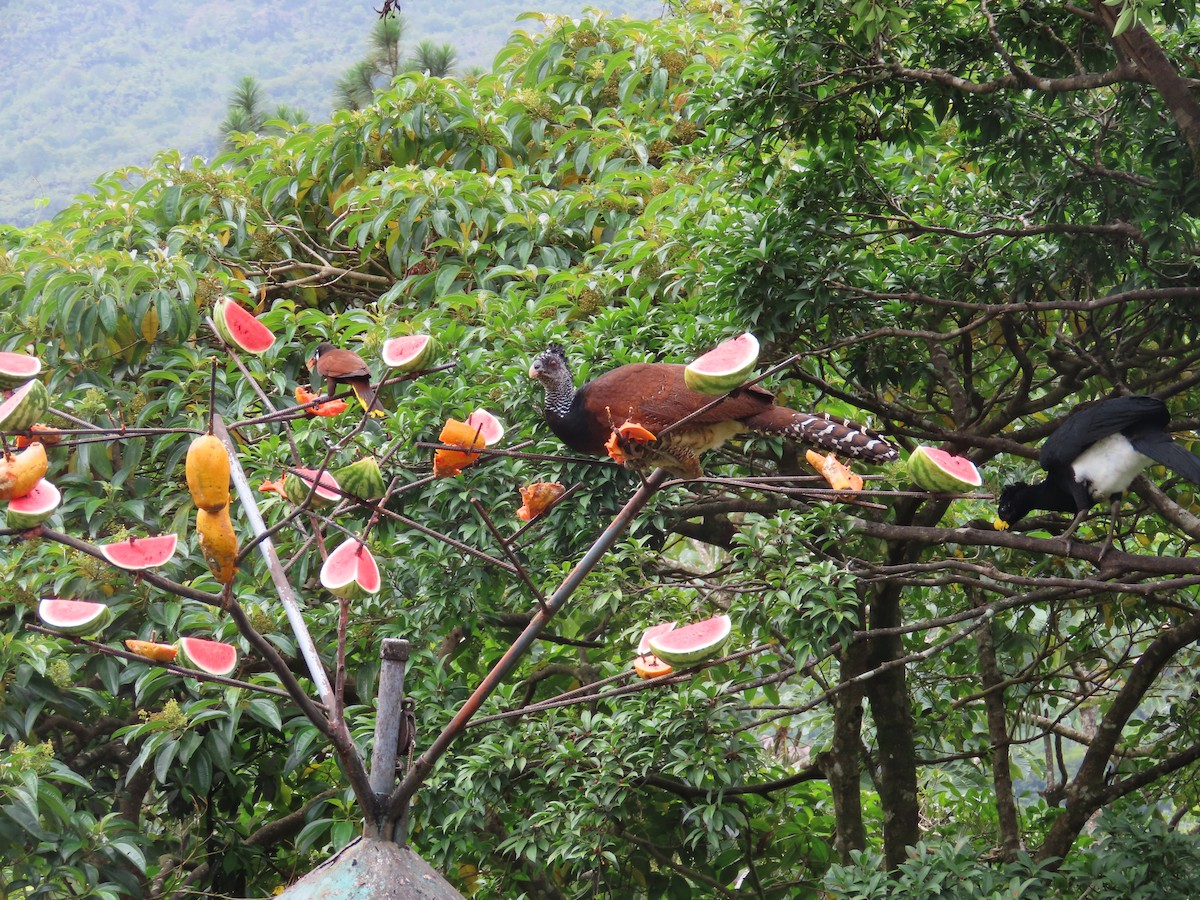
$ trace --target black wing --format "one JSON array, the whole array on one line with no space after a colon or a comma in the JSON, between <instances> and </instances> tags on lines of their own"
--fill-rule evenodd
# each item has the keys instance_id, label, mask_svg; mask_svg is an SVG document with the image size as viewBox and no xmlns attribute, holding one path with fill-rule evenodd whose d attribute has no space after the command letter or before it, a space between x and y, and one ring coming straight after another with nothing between
<instances>
[{"instance_id":1,"label":"black wing","mask_svg":"<svg viewBox=\"0 0 1200 900\"><path fill-rule=\"evenodd\" d=\"M1048 471L1067 469L1078 456L1095 442L1118 432L1137 433L1142 440L1157 432L1170 441L1166 428L1169 421L1169 412L1161 399L1143 395L1134 395L1111 398L1072 413L1043 444L1039 456L1040 465ZM1152 458L1159 459L1139 446L1139 451ZM1171 464L1160 459L1166 466Z\"/></svg>"},{"instance_id":2,"label":"black wing","mask_svg":"<svg viewBox=\"0 0 1200 900\"><path fill-rule=\"evenodd\" d=\"M1200 458L1176 443L1169 434L1163 431L1150 431L1142 434L1135 434L1130 437L1132 446L1139 452L1170 469L1180 476L1196 484L1200 484Z\"/></svg>"}]
</instances>

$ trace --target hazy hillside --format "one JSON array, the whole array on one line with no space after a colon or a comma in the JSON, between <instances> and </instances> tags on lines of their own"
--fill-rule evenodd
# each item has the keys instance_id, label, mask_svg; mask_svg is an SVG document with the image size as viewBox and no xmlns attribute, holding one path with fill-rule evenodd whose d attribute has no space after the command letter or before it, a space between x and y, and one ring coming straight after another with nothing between
<instances>
[{"instance_id":1,"label":"hazy hillside","mask_svg":"<svg viewBox=\"0 0 1200 900\"><path fill-rule=\"evenodd\" d=\"M188 155L212 155L230 91L247 73L259 79L271 104L284 103L306 110L314 120L325 120L330 112L333 82L363 55L380 0L239 0L141 0L137 2L84 3L73 0L50 4L28 0L0 1L0 59L6 60L0 78L0 223L26 225L55 213L103 173L122 166L147 163L158 150L176 148ZM402 5L408 26L406 46L424 39L454 44L462 67L487 66L514 28L533 28L535 23L516 23L517 16L530 9L575 15L587 6L648 18L662 12L661 0L415 0Z\"/></svg>"}]
</instances>

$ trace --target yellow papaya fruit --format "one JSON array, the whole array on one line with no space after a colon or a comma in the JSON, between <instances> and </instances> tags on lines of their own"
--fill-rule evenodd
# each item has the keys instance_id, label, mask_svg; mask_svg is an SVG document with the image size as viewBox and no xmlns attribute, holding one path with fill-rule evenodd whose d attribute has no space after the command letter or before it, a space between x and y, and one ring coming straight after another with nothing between
<instances>
[{"instance_id":1,"label":"yellow papaya fruit","mask_svg":"<svg viewBox=\"0 0 1200 900\"><path fill-rule=\"evenodd\" d=\"M233 579L236 569L236 559L238 551L238 543L231 519L228 504L216 512L210 512L204 509L198 509L196 524L201 551L214 577L223 585L228 585Z\"/></svg>"},{"instance_id":2,"label":"yellow papaya fruit","mask_svg":"<svg viewBox=\"0 0 1200 900\"><path fill-rule=\"evenodd\" d=\"M19 453L5 455L0 461L0 503L26 496L46 474L48 470L48 459L44 445L40 441L32 443Z\"/></svg>"},{"instance_id":3,"label":"yellow papaya fruit","mask_svg":"<svg viewBox=\"0 0 1200 900\"><path fill-rule=\"evenodd\" d=\"M193 440L187 452L185 466L186 480L195 505L201 510L214 513L228 506L230 486L230 460L224 444L215 435L205 434Z\"/></svg>"}]
</instances>

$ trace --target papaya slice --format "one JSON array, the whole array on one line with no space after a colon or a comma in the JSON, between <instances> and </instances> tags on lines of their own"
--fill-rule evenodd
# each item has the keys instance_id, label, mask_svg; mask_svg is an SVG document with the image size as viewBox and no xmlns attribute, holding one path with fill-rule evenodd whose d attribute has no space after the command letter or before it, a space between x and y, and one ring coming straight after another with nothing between
<instances>
[{"instance_id":1,"label":"papaya slice","mask_svg":"<svg viewBox=\"0 0 1200 900\"><path fill-rule=\"evenodd\" d=\"M464 469L474 464L481 454L464 451L485 446L485 441L480 428L452 418L447 420L439 436L439 441L444 444L462 448L463 450L442 448L435 452L433 464L433 474L437 477L451 477L458 474Z\"/></svg>"},{"instance_id":2,"label":"papaya slice","mask_svg":"<svg viewBox=\"0 0 1200 900\"><path fill-rule=\"evenodd\" d=\"M646 654L635 657L633 667L640 678L647 680L671 674L673 670L672 666L652 654Z\"/></svg>"},{"instance_id":3,"label":"papaya slice","mask_svg":"<svg viewBox=\"0 0 1200 900\"><path fill-rule=\"evenodd\" d=\"M24 450L16 454L7 454L0 458L0 503L28 495L48 471L48 458L44 445L40 442L33 442Z\"/></svg>"},{"instance_id":4,"label":"papaya slice","mask_svg":"<svg viewBox=\"0 0 1200 900\"><path fill-rule=\"evenodd\" d=\"M306 409L307 414L311 416L331 417L339 415L347 410L348 404L344 399L333 399ZM321 395L313 392L302 386L297 386L295 393L295 399L299 405L307 404L317 399Z\"/></svg>"},{"instance_id":5,"label":"papaya slice","mask_svg":"<svg viewBox=\"0 0 1200 900\"><path fill-rule=\"evenodd\" d=\"M214 435L206 434L195 438L189 446L186 456L185 465L186 480L194 503L200 509L215 513L229 504L231 466L228 453L222 441Z\"/></svg>"},{"instance_id":6,"label":"papaya slice","mask_svg":"<svg viewBox=\"0 0 1200 900\"><path fill-rule=\"evenodd\" d=\"M230 584L236 572L236 559L238 551L238 540L231 521L228 505L213 514L203 509L198 510L196 524L201 551L212 573L218 582L224 585Z\"/></svg>"},{"instance_id":7,"label":"papaya slice","mask_svg":"<svg viewBox=\"0 0 1200 900\"><path fill-rule=\"evenodd\" d=\"M517 517L524 521L530 521L543 513L551 504L565 493L565 487L560 482L535 482L519 488L522 501L522 505L517 512Z\"/></svg>"},{"instance_id":8,"label":"papaya slice","mask_svg":"<svg viewBox=\"0 0 1200 900\"><path fill-rule=\"evenodd\" d=\"M863 489L863 478L835 458L832 453L825 457L812 450L807 450L806 459L825 479L835 491L857 491Z\"/></svg>"},{"instance_id":9,"label":"papaya slice","mask_svg":"<svg viewBox=\"0 0 1200 900\"><path fill-rule=\"evenodd\" d=\"M134 639L127 639L123 642L129 651L157 662L173 662L177 655L177 648L173 645Z\"/></svg>"},{"instance_id":10,"label":"papaya slice","mask_svg":"<svg viewBox=\"0 0 1200 900\"><path fill-rule=\"evenodd\" d=\"M656 435L643 426L631 420L627 420L626 422L614 429L605 445L606 450L611 458L618 463L625 464L627 457L624 449L630 442L639 444L657 441Z\"/></svg>"}]
</instances>

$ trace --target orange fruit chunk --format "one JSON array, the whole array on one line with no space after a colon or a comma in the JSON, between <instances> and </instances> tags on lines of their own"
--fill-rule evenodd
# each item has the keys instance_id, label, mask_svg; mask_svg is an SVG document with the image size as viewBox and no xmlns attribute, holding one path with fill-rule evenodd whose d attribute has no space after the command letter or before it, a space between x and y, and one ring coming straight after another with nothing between
<instances>
[{"instance_id":1,"label":"orange fruit chunk","mask_svg":"<svg viewBox=\"0 0 1200 900\"><path fill-rule=\"evenodd\" d=\"M517 517L524 521L529 521L540 515L556 500L565 492L564 486L558 482L536 482L519 488L522 501L522 505L517 512Z\"/></svg>"},{"instance_id":2,"label":"orange fruit chunk","mask_svg":"<svg viewBox=\"0 0 1200 900\"><path fill-rule=\"evenodd\" d=\"M610 457L615 461L622 464L626 462L626 456L622 446L626 442L643 443L651 442L657 439L655 435L643 426L628 419L626 422L614 429L605 447Z\"/></svg>"},{"instance_id":3,"label":"orange fruit chunk","mask_svg":"<svg viewBox=\"0 0 1200 900\"><path fill-rule=\"evenodd\" d=\"M328 417L339 415L349 407L346 401L341 399L333 399L306 409L307 415ZM297 386L295 393L295 398L298 404L303 405L311 402L321 395L313 392L302 386Z\"/></svg>"},{"instance_id":4,"label":"orange fruit chunk","mask_svg":"<svg viewBox=\"0 0 1200 900\"><path fill-rule=\"evenodd\" d=\"M467 449L471 449L485 446L485 442L479 428L452 418L448 419L439 436L440 443ZM433 474L437 477L449 477L459 474L461 470L474 464L479 458L480 454L451 449L438 449L435 453L433 465Z\"/></svg>"}]
</instances>

